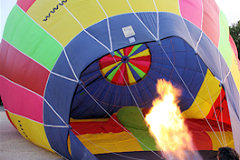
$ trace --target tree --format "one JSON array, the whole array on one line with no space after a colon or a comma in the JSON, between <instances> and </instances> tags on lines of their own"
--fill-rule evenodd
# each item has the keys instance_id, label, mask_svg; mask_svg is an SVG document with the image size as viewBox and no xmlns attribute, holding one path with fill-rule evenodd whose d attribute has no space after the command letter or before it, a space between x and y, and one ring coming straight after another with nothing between
<instances>
[{"instance_id":1,"label":"tree","mask_svg":"<svg viewBox=\"0 0 240 160\"><path fill-rule=\"evenodd\" d=\"M230 27L230 33L236 45L238 52L238 53L240 53L240 21L238 21L238 22L234 24L231 26ZM239 60L240 58L240 54L239 54L238 55Z\"/></svg>"}]
</instances>

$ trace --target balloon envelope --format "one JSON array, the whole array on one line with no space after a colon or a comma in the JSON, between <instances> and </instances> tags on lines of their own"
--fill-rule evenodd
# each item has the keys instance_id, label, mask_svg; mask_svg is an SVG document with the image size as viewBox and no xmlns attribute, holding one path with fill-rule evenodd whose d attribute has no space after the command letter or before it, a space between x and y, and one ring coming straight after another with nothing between
<instances>
[{"instance_id":1,"label":"balloon envelope","mask_svg":"<svg viewBox=\"0 0 240 160\"><path fill-rule=\"evenodd\" d=\"M27 1L19 0L9 15L5 28L1 44L0 61L0 93L5 109L10 121L25 138L46 149L56 152L69 159L96 159L95 154L135 152L137 157L138 151L156 151L155 143L149 134L138 108L145 114L152 105L153 99L157 97L156 84L158 79L166 79L182 90L182 94L179 98L179 105L188 127L192 134L194 143L197 150L216 150L221 146L228 145L240 152L240 138L238 132L240 127L239 116L239 92L240 86L239 75L239 64L236 47L229 33L227 20L214 1L204 0L167 0L152 1L146 0L117 0L113 1L105 0L71 1L65 0L41 1L31 0Z\"/></svg>"}]
</instances>

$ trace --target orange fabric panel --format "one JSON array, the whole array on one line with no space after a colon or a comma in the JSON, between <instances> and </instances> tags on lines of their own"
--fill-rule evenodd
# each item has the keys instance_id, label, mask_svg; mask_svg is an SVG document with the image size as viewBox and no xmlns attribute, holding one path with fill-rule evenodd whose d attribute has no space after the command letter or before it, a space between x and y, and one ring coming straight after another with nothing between
<instances>
[{"instance_id":1,"label":"orange fabric panel","mask_svg":"<svg viewBox=\"0 0 240 160\"><path fill-rule=\"evenodd\" d=\"M114 152L126 152L139 151L143 151L142 147L140 146L138 142L131 134L132 133L124 132L121 132L117 133L107 133L91 134L77 135L78 138L89 151L93 154L111 153Z\"/></svg>"}]
</instances>

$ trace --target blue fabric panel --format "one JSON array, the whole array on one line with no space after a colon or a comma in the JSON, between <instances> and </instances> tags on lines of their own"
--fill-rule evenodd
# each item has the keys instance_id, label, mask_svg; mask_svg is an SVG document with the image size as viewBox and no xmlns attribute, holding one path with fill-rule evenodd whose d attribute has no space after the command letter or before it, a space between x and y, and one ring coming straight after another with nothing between
<instances>
[{"instance_id":1,"label":"blue fabric panel","mask_svg":"<svg viewBox=\"0 0 240 160\"><path fill-rule=\"evenodd\" d=\"M49 142L53 150L59 153L63 156L68 159L71 159L71 157L68 151L68 148L67 141L69 129L68 128L64 128L48 127L45 126L45 131Z\"/></svg>"},{"instance_id":2,"label":"blue fabric panel","mask_svg":"<svg viewBox=\"0 0 240 160\"><path fill-rule=\"evenodd\" d=\"M66 121L62 122L64 121L59 118L61 117L59 114L59 116L55 113L54 112L52 108L51 110L51 106L49 106L44 100L44 124L51 125L52 125L66 126L65 122L66 123L68 124Z\"/></svg>"},{"instance_id":3,"label":"blue fabric panel","mask_svg":"<svg viewBox=\"0 0 240 160\"><path fill-rule=\"evenodd\" d=\"M186 41L189 45L192 45L192 42L187 30L187 26L186 28L184 21L185 22L181 17L175 14L171 13L164 12L160 12L159 15L159 26L160 30L159 35L160 39L163 39L167 37L173 36L180 37ZM197 26L193 26L191 27L195 27Z\"/></svg>"},{"instance_id":4,"label":"blue fabric panel","mask_svg":"<svg viewBox=\"0 0 240 160\"><path fill-rule=\"evenodd\" d=\"M227 78L224 84L224 87L226 95L228 106L231 123L232 130L234 142L235 147L236 151L240 152L240 146L238 142L240 142L239 130L240 126L240 116L239 118L240 112L240 108L239 110L240 103L239 98L240 100L240 96L236 86L233 78L231 74L227 77Z\"/></svg>"},{"instance_id":5,"label":"blue fabric panel","mask_svg":"<svg viewBox=\"0 0 240 160\"><path fill-rule=\"evenodd\" d=\"M102 43L110 49L111 48L110 43L108 31L107 21L106 19L102 21L101 21L96 24L93 25L86 30L91 34L91 35L95 37ZM95 29L97 28L102 28L100 29ZM111 32L111 27L110 30Z\"/></svg>"},{"instance_id":6,"label":"blue fabric panel","mask_svg":"<svg viewBox=\"0 0 240 160\"><path fill-rule=\"evenodd\" d=\"M63 68L65 69L56 69L56 67L54 67L52 71L59 74L72 79L75 80L76 80L76 79L67 61L66 57L64 53L64 51L61 52L63 53L61 53L59 58L58 59L56 63Z\"/></svg>"},{"instance_id":7,"label":"blue fabric panel","mask_svg":"<svg viewBox=\"0 0 240 160\"><path fill-rule=\"evenodd\" d=\"M216 77L220 80L222 79L221 74L220 64L219 59L219 52L218 50L207 36L203 33L202 38L197 49L197 52L201 58L211 71L215 77Z\"/></svg>"},{"instance_id":8,"label":"blue fabric panel","mask_svg":"<svg viewBox=\"0 0 240 160\"><path fill-rule=\"evenodd\" d=\"M220 59L219 65L221 65L220 70L221 70L222 78L223 78L222 81L224 81L226 77L230 71L230 70L226 62L220 52L218 52Z\"/></svg>"},{"instance_id":9,"label":"blue fabric panel","mask_svg":"<svg viewBox=\"0 0 240 160\"><path fill-rule=\"evenodd\" d=\"M49 78L45 93L45 98L48 102L66 123L68 124L69 120L70 106L75 89L77 85L77 83L57 76L52 74L49 77ZM44 123L49 124L53 123L54 125L54 119L50 117L52 116L52 115L48 113L49 109L50 108L46 106L46 108L44 105ZM55 123L59 122L56 118L55 122L56 121Z\"/></svg>"},{"instance_id":10,"label":"blue fabric panel","mask_svg":"<svg viewBox=\"0 0 240 160\"><path fill-rule=\"evenodd\" d=\"M71 148L72 158L70 159L75 160L97 160L97 158L87 150L87 149L79 140L72 132L71 130L69 134L70 136L70 142Z\"/></svg>"},{"instance_id":11,"label":"blue fabric panel","mask_svg":"<svg viewBox=\"0 0 240 160\"><path fill-rule=\"evenodd\" d=\"M141 13L136 13L136 14L138 17L151 32L157 39L157 13L155 12L147 12L149 13L145 12L143 13L139 12Z\"/></svg>"},{"instance_id":12,"label":"blue fabric panel","mask_svg":"<svg viewBox=\"0 0 240 160\"><path fill-rule=\"evenodd\" d=\"M202 32L199 28L194 26L194 24L193 24L187 20L184 20L184 21L186 25L188 31L189 31L188 33L190 37L191 35L191 40L193 41L189 43L194 49L194 50L196 49L196 45L201 35L201 31Z\"/></svg>"},{"instance_id":13,"label":"blue fabric panel","mask_svg":"<svg viewBox=\"0 0 240 160\"><path fill-rule=\"evenodd\" d=\"M162 48L157 47L158 44L152 43L152 45L149 44L150 50L154 49L153 50L162 56L154 55L152 57L152 63L154 63L150 69L163 75L160 77L167 80L171 80L176 86L182 90L182 95L180 98L179 106L180 104L182 112L187 109L194 102L192 98L185 87L182 81L175 71L172 65L169 61L164 52L165 51L168 55L174 65L184 81L192 94L195 98L199 90L204 79L202 73L197 61L196 56L193 49L185 42L179 38L168 38L161 41ZM203 74L206 75L206 67L202 61L200 60L201 65L204 73ZM154 76L148 75L152 77ZM163 52L162 47L164 50ZM148 73L151 74L151 72Z\"/></svg>"},{"instance_id":14,"label":"blue fabric panel","mask_svg":"<svg viewBox=\"0 0 240 160\"><path fill-rule=\"evenodd\" d=\"M77 77L79 77L81 72L85 68L96 59L106 54L107 53L109 53L108 50L98 43L88 35L84 32L81 32L78 36L73 39L66 47L65 49L68 55L70 61L77 75ZM57 67L59 68L55 67L59 70L63 67L59 66Z\"/></svg>"},{"instance_id":15,"label":"blue fabric panel","mask_svg":"<svg viewBox=\"0 0 240 160\"><path fill-rule=\"evenodd\" d=\"M238 120L240 120L240 116L239 118L240 112L240 108L237 106L240 106L239 95L238 91L233 78L231 74L227 77L227 79L224 84L224 89L226 93L227 91L227 100L229 109L231 107L235 114L236 113L237 113L236 115Z\"/></svg>"},{"instance_id":16,"label":"blue fabric panel","mask_svg":"<svg viewBox=\"0 0 240 160\"><path fill-rule=\"evenodd\" d=\"M55 114L50 108L47 103L44 103L44 124L55 125L59 125L63 126L65 125L56 114L57 113L67 124L69 123L70 107L70 106L72 99L77 83L61 78L52 74L49 77L49 78L45 93L45 98L52 107L56 112ZM56 128L46 127L45 125L45 129L46 135L50 144L52 148L62 155L63 155L69 159L69 155L66 147L67 145L67 140L68 128ZM60 65L61 64L56 64L56 66Z\"/></svg>"},{"instance_id":17,"label":"blue fabric panel","mask_svg":"<svg viewBox=\"0 0 240 160\"><path fill-rule=\"evenodd\" d=\"M113 50L116 50L124 47L127 46L144 42L148 41L152 41L156 39L146 30L146 29L141 22L137 19L135 15L131 13L127 14L111 17L109 21L110 22L112 39L113 45ZM122 31L122 28L131 25L135 33L135 36L136 42L130 44L128 38L125 38L125 37ZM153 16L155 14L151 13L140 13L143 14L148 14ZM146 17L143 21L145 22L147 20ZM149 29L152 30L152 27Z\"/></svg>"}]
</instances>

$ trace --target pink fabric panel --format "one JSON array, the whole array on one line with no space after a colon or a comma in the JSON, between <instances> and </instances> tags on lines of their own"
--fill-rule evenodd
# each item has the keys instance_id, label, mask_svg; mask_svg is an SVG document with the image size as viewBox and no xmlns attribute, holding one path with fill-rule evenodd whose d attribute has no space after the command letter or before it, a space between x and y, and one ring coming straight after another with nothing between
<instances>
[{"instance_id":1,"label":"pink fabric panel","mask_svg":"<svg viewBox=\"0 0 240 160\"><path fill-rule=\"evenodd\" d=\"M238 57L238 53L237 48L233 39L231 35L229 33L229 41L232 49L237 57ZM239 52L240 52L240 51L239 50Z\"/></svg>"},{"instance_id":2,"label":"pink fabric panel","mask_svg":"<svg viewBox=\"0 0 240 160\"><path fill-rule=\"evenodd\" d=\"M32 5L36 0L18 0L17 3L17 5L21 8L26 12L27 12L27 11Z\"/></svg>"},{"instance_id":3,"label":"pink fabric panel","mask_svg":"<svg viewBox=\"0 0 240 160\"><path fill-rule=\"evenodd\" d=\"M5 78L1 76L0 75L1 93L1 97L3 101L4 107L11 112L28 118L34 120L38 122L43 123L43 101L42 97L39 96L22 87L15 84L11 82Z\"/></svg>"},{"instance_id":4,"label":"pink fabric panel","mask_svg":"<svg viewBox=\"0 0 240 160\"><path fill-rule=\"evenodd\" d=\"M202 29L205 34L210 38L217 48L218 48L219 39L220 35L219 15L219 9L215 1L213 0L202 0L203 2L203 24Z\"/></svg>"},{"instance_id":5,"label":"pink fabric panel","mask_svg":"<svg viewBox=\"0 0 240 160\"><path fill-rule=\"evenodd\" d=\"M238 58L238 51L234 41L231 35L229 33L229 41L232 49L234 53L238 63L238 67L240 71L240 62Z\"/></svg>"},{"instance_id":6,"label":"pink fabric panel","mask_svg":"<svg viewBox=\"0 0 240 160\"><path fill-rule=\"evenodd\" d=\"M199 28L201 29L202 25L202 1L200 0L179 0L180 10L182 17L188 20L194 24Z\"/></svg>"}]
</instances>

